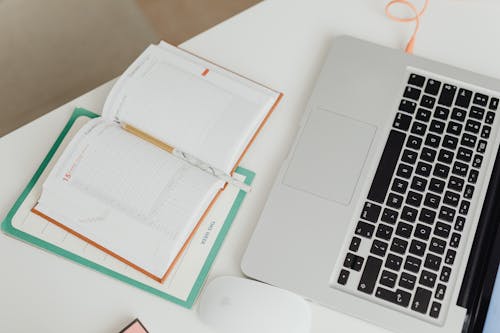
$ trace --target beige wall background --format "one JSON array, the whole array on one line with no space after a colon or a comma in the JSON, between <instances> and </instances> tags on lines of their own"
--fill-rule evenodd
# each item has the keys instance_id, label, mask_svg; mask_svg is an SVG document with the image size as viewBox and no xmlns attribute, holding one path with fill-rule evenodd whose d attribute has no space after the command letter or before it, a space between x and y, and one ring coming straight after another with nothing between
<instances>
[{"instance_id":1,"label":"beige wall background","mask_svg":"<svg viewBox=\"0 0 500 333\"><path fill-rule=\"evenodd\" d=\"M176 45L251 6L260 0L43 0L0 0L0 137L120 74L140 53L147 45L162 39Z\"/></svg>"}]
</instances>

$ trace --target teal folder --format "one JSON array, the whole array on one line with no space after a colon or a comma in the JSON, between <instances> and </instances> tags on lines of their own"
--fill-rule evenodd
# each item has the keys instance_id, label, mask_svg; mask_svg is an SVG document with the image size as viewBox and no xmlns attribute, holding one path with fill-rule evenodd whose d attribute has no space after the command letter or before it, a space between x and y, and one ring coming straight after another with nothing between
<instances>
[{"instance_id":1,"label":"teal folder","mask_svg":"<svg viewBox=\"0 0 500 333\"><path fill-rule=\"evenodd\" d=\"M76 120L80 117L95 118L99 115L78 107L74 112L37 170L2 222L1 227L2 231L7 234L58 255L95 270L150 293L187 308L191 308L199 293L228 231L245 197L246 193L240 190L229 211L203 265L189 294L186 300L180 299L165 292L108 268L32 235L13 227L12 220L26 198L37 182ZM244 183L249 185L252 183L255 173L242 167L238 167L235 172L245 177Z\"/></svg>"}]
</instances>

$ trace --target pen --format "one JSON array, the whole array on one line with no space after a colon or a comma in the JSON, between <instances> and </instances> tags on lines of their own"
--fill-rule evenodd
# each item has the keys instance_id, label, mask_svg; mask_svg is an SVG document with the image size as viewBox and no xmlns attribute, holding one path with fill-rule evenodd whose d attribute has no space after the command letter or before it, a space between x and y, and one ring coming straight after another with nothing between
<instances>
[{"instance_id":1,"label":"pen","mask_svg":"<svg viewBox=\"0 0 500 333\"><path fill-rule=\"evenodd\" d=\"M223 171L213 167L190 154L182 151L166 143L161 141L131 125L125 123L121 123L122 128L128 132L137 136L144 140L145 140L170 153L175 156L200 169L236 187L248 193L252 187L234 178L227 174Z\"/></svg>"}]
</instances>

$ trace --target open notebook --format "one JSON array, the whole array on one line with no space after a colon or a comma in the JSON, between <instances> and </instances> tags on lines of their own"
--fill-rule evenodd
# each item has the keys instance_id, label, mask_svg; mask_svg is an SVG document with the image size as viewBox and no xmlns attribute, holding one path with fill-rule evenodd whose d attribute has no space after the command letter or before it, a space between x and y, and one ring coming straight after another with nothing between
<instances>
[{"instance_id":1,"label":"open notebook","mask_svg":"<svg viewBox=\"0 0 500 333\"><path fill-rule=\"evenodd\" d=\"M155 142L167 143L230 176L270 113L281 99L281 94L210 63L182 50L163 43L151 46L128 68L113 87L105 103L101 118L92 119L80 129L64 151L43 184L42 194L33 212L158 281L164 281L226 183L223 180L161 149ZM128 125L145 135L137 136L124 129Z\"/></svg>"},{"instance_id":2,"label":"open notebook","mask_svg":"<svg viewBox=\"0 0 500 333\"><path fill-rule=\"evenodd\" d=\"M67 123L29 182L16 201L1 224L2 231L11 236L40 248L97 271L147 292L187 308L192 307L215 260L227 234L247 193L234 186L227 186L221 193L216 202L204 218L174 267L163 283L158 282L82 239L77 237L43 218L33 213L32 208L37 202L42 191L42 186L57 161L73 138L83 126L98 115L84 109L75 109ZM254 173L239 166L233 176L249 185L254 177ZM59 265L67 265L62 261Z\"/></svg>"}]
</instances>

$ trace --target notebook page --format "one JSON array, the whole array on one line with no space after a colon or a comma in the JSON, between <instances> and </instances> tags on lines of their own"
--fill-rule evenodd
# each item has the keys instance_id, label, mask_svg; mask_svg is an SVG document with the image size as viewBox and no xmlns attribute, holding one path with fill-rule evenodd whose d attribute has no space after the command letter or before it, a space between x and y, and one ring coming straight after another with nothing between
<instances>
[{"instance_id":1,"label":"notebook page","mask_svg":"<svg viewBox=\"0 0 500 333\"><path fill-rule=\"evenodd\" d=\"M44 184L42 194L36 209L119 256L158 277L163 276L194 227L221 186L221 182L209 175L188 165L155 146L124 131L116 124L95 118L85 125L62 155Z\"/></svg>"},{"instance_id":2,"label":"notebook page","mask_svg":"<svg viewBox=\"0 0 500 333\"><path fill-rule=\"evenodd\" d=\"M162 44L161 48L157 46L151 46L137 59L117 82L106 102L103 116L125 122L177 148L193 155L215 167L229 173L265 117L277 99L279 94L240 77L167 44Z\"/></svg>"}]
</instances>

